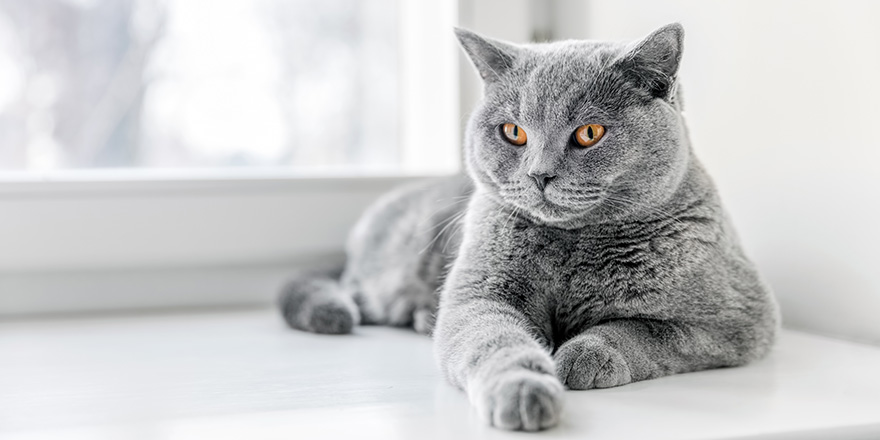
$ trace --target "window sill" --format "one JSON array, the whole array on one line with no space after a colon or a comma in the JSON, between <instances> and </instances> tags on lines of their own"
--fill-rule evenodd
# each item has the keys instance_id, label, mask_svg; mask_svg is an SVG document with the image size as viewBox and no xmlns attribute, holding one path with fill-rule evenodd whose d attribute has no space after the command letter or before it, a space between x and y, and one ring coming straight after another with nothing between
<instances>
[{"instance_id":1,"label":"window sill","mask_svg":"<svg viewBox=\"0 0 880 440\"><path fill-rule=\"evenodd\" d=\"M67 179L39 182L5 182L0 187L0 273L83 270L104 270L152 267L206 266L284 261L309 255L340 251L350 228L365 207L386 191L417 177L279 178L232 179L78 180Z\"/></svg>"},{"instance_id":2,"label":"window sill","mask_svg":"<svg viewBox=\"0 0 880 440\"><path fill-rule=\"evenodd\" d=\"M365 208L382 194L399 185L422 178L417 176L327 177L293 177L289 175L206 175L176 179L169 175L120 179L108 173L74 173L45 179L19 180L7 178L0 187L0 316L98 310L264 304L274 296L278 286L293 267L340 257L348 232Z\"/></svg>"},{"instance_id":3,"label":"window sill","mask_svg":"<svg viewBox=\"0 0 880 440\"><path fill-rule=\"evenodd\" d=\"M354 336L330 337L288 330L273 310L11 322L0 324L0 350L14 361L0 363L0 412L4 415L0 433L4 439L107 438L201 439L206 438L427 438L513 438L518 436L486 427L469 406L466 396L443 382L435 365L430 339L404 330L374 327L360 327ZM610 389L566 393L566 411L562 425L547 434L557 438L624 439L864 439L880 437L880 378L880 349L786 330L770 357L748 366L673 376Z\"/></svg>"}]
</instances>

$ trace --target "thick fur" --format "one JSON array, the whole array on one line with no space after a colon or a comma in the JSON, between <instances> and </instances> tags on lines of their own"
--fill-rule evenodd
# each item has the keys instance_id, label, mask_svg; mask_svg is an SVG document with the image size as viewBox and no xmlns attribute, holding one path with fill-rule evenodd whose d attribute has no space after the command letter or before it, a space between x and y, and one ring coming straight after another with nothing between
<instances>
[{"instance_id":1,"label":"thick fur","mask_svg":"<svg viewBox=\"0 0 880 440\"><path fill-rule=\"evenodd\" d=\"M437 287L442 285L434 338L438 362L447 380L466 391L480 414L495 427L533 431L550 427L559 422L563 390L610 387L683 372L745 364L766 354L773 342L779 319L771 293L743 252L712 183L692 152L684 123L676 79L682 49L683 29L674 23L633 44L578 41L522 46L491 40L461 29L456 33L485 83L485 97L472 114L466 135L465 162L473 185L459 177L398 191L372 207L350 237L348 265L338 282L329 277L300 279L287 292L284 312L293 327L326 332L350 331L349 322L413 325L421 332L430 332ZM570 134L584 124L603 124L607 133L595 146L584 149L573 143ZM529 134L527 144L519 147L506 142L498 128L503 123L515 123ZM556 176L542 184L536 183L535 175ZM341 323L326 323L326 317L339 314ZM351 311L348 297L359 305L359 315Z\"/></svg>"},{"instance_id":2,"label":"thick fur","mask_svg":"<svg viewBox=\"0 0 880 440\"><path fill-rule=\"evenodd\" d=\"M454 258L461 236L461 220L473 189L470 179L462 175L405 186L384 196L366 211L349 236L346 251L347 260L344 268L308 271L301 274L285 286L280 296L280 307L287 322L293 328L320 333L337 334L349 333L357 323L412 327L420 333L430 334L434 325L438 300L437 293Z\"/></svg>"}]
</instances>

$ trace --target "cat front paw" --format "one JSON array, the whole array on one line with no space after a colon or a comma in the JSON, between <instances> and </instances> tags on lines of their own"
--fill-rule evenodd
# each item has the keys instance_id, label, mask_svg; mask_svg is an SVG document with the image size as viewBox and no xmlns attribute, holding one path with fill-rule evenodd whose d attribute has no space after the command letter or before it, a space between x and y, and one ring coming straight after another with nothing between
<instances>
[{"instance_id":1,"label":"cat front paw","mask_svg":"<svg viewBox=\"0 0 880 440\"><path fill-rule=\"evenodd\" d=\"M594 388L606 388L632 383L632 374L628 363L618 350L605 342L600 337L593 335L580 335L562 345L554 355L557 366L557 371L559 378L570 390L582 390Z\"/></svg>"},{"instance_id":2,"label":"cat front paw","mask_svg":"<svg viewBox=\"0 0 880 440\"><path fill-rule=\"evenodd\" d=\"M481 415L494 427L510 430L536 431L549 428L558 424L562 407L564 388L557 378L551 374L541 373L525 369L518 369L497 375L486 388L478 392L474 403Z\"/></svg>"}]
</instances>

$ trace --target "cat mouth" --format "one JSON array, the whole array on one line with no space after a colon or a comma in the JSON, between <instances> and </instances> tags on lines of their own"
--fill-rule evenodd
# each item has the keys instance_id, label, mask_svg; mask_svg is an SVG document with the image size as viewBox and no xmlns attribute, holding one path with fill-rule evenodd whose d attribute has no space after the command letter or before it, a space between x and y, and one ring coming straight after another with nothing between
<instances>
[{"instance_id":1,"label":"cat mouth","mask_svg":"<svg viewBox=\"0 0 880 440\"><path fill-rule=\"evenodd\" d=\"M601 205L606 198L607 192L602 188L587 189L582 187L571 190L567 188L555 188L551 186L540 192L536 187L524 190L507 192L502 190L499 195L502 199L534 221L554 226L564 226L573 222L577 223L582 218Z\"/></svg>"}]
</instances>

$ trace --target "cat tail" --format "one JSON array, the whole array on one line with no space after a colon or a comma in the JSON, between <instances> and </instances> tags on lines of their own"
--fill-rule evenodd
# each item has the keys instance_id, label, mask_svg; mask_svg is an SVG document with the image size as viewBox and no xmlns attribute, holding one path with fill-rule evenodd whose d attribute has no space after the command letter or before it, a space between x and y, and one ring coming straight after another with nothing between
<instances>
[{"instance_id":1,"label":"cat tail","mask_svg":"<svg viewBox=\"0 0 880 440\"><path fill-rule=\"evenodd\" d=\"M360 313L352 295L344 291L340 282L340 277L343 270L343 265L331 268L315 269L304 271L294 276L282 289L279 299L279 306L281 313L288 325L292 328L310 332L328 334L346 334L351 332L354 326L360 322Z\"/></svg>"}]
</instances>

